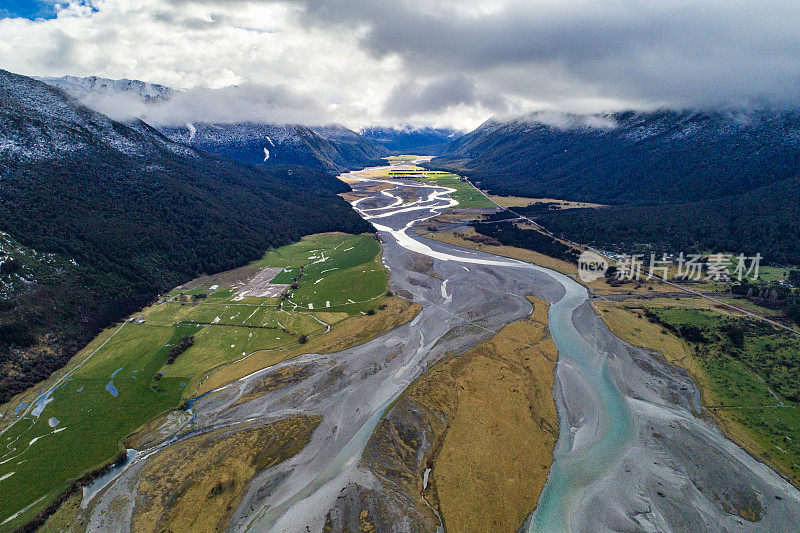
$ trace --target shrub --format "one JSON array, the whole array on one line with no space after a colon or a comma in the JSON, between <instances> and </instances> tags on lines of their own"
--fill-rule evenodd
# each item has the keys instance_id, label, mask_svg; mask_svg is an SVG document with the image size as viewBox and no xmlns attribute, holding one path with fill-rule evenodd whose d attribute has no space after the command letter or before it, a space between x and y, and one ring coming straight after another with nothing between
<instances>
[{"instance_id":1,"label":"shrub","mask_svg":"<svg viewBox=\"0 0 800 533\"><path fill-rule=\"evenodd\" d=\"M708 339L704 335L701 329L696 326L688 325L682 325L679 329L681 335L687 340L691 342L702 343L708 342Z\"/></svg>"},{"instance_id":2,"label":"shrub","mask_svg":"<svg viewBox=\"0 0 800 533\"><path fill-rule=\"evenodd\" d=\"M176 359L179 355L185 351L194 344L194 339L193 335L184 335L178 344L171 347L166 364L173 364Z\"/></svg>"}]
</instances>

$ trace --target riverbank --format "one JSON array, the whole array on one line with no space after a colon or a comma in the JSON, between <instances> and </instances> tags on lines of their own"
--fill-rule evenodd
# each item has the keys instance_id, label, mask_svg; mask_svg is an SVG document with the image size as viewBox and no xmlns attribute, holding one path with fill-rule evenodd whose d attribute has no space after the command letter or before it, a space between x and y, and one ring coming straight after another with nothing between
<instances>
[{"instance_id":1,"label":"riverbank","mask_svg":"<svg viewBox=\"0 0 800 533\"><path fill-rule=\"evenodd\" d=\"M511 323L490 339L463 354L451 355L434 365L412 383L385 414L366 446L361 465L370 470L382 484L380 505L363 505L369 496L361 495L362 507L370 510L365 513L346 512L328 519L332 530L353 529L364 524L412 522L418 530L433 530L440 524L452 531L517 532L538 499L552 461L553 450L558 434L558 421L552 393L555 363L557 352L547 329L548 303L532 297L533 311L528 318Z\"/></svg>"},{"instance_id":2,"label":"riverbank","mask_svg":"<svg viewBox=\"0 0 800 533\"><path fill-rule=\"evenodd\" d=\"M691 376L659 360L657 355L623 343L603 323L587 301L585 289L569 278L550 272L546 274L584 294L565 308L575 310L549 324L555 340L561 327L568 347L559 353L570 355L557 364L555 393L561 430L555 452L556 460L529 526L533 530L635 529L646 528L672 530L688 523L696 530L715 530L720 524L737 529L747 526L784 529L798 519L797 508L784 502L800 502L797 491L769 469L725 438L715 427L696 415L702 410ZM412 221L388 228L402 246L441 261L456 261L464 264L521 267L513 261L499 261L479 252L457 251L408 234ZM627 291L645 298L649 288L637 285ZM714 516L717 521L713 529L704 526L703 516ZM760 506L759 501L773 501L770 506ZM569 332L571 327L579 332L577 338Z\"/></svg>"}]
</instances>

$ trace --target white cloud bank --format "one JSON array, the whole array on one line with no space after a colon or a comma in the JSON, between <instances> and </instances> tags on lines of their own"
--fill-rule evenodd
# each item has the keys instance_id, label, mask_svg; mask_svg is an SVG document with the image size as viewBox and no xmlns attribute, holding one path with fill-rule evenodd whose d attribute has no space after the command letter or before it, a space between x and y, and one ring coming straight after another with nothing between
<instances>
[{"instance_id":1,"label":"white cloud bank","mask_svg":"<svg viewBox=\"0 0 800 533\"><path fill-rule=\"evenodd\" d=\"M735 0L632 0L605 2L581 0L498 1L348 0L94 0L63 4L54 19L33 21L20 18L0 18L0 67L23 74L45 76L73 75L139 79L187 90L169 104L137 111L137 102L111 101L103 103L160 122L184 123L189 120L255 120L310 123L341 122L352 127L380 123L406 123L471 128L492 114L510 114L538 110L593 112L633 107L765 104L796 107L800 99L800 13L795 0L754 2Z\"/></svg>"}]
</instances>

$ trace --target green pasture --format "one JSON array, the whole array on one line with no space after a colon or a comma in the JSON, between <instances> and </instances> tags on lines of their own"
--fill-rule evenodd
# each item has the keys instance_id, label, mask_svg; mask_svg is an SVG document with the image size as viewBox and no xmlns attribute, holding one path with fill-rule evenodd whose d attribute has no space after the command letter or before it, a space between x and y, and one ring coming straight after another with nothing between
<instances>
[{"instance_id":1,"label":"green pasture","mask_svg":"<svg viewBox=\"0 0 800 533\"><path fill-rule=\"evenodd\" d=\"M360 313L376 307L386 291L387 273L380 262L380 245L369 235L322 234L304 238L301 242L270 251L250 266L261 268L268 266L286 268L277 276L287 278L287 283L303 269L303 274L289 301L281 303L277 298L245 298L236 302L235 291L226 286L213 291L202 285L189 291L171 290L166 300L131 316L145 323L127 322L112 336L119 325L105 331L73 360L81 361L105 339L111 339L57 388L38 419L30 417L19 421L0 438L0 522L30 505L29 509L0 527L0 532L24 524L68 486L70 480L112 458L120 450L125 437L160 414L178 407L184 399L191 397L207 373L259 350L284 348L297 344L299 336L325 333L327 327L306 311L310 304L315 310ZM167 366L168 351L185 335L194 335L194 344ZM199 299L186 299L186 295L208 295ZM105 388L112 381L117 396ZM53 428L48 423L51 417L59 421Z\"/></svg>"},{"instance_id":2,"label":"green pasture","mask_svg":"<svg viewBox=\"0 0 800 533\"><path fill-rule=\"evenodd\" d=\"M468 182L462 181L459 176L451 173L432 171L423 171L422 173L427 177L419 178L410 178L423 183L447 187L455 189L451 196L460 203L457 208L467 209L471 208L480 209L488 209L498 207L494 203Z\"/></svg>"},{"instance_id":3,"label":"green pasture","mask_svg":"<svg viewBox=\"0 0 800 533\"><path fill-rule=\"evenodd\" d=\"M380 261L380 245L371 235L318 235L305 239L300 243L268 252L260 262L262 266L284 267L283 271L272 280L276 283L292 283L292 279L298 278L298 288L290 290L287 301L282 307L286 310L293 310L295 305L302 309L341 311L359 313L375 307L375 301L386 293L388 275Z\"/></svg>"},{"instance_id":4,"label":"green pasture","mask_svg":"<svg viewBox=\"0 0 800 533\"><path fill-rule=\"evenodd\" d=\"M798 368L800 364L800 337L786 332L779 332L768 325L754 320L727 316L713 312L674 307L652 309L662 321L678 329L682 326L695 326L701 330L707 342L695 343L695 356L706 373L708 380L706 384L718 399L713 408L722 408L742 424L751 436L759 442L775 459L796 476L800 475L800 404L798 400ZM735 332L741 332L740 338Z\"/></svg>"},{"instance_id":5,"label":"green pasture","mask_svg":"<svg viewBox=\"0 0 800 533\"><path fill-rule=\"evenodd\" d=\"M37 419L21 421L0 437L0 462L0 478L12 474L0 483L0 522L44 496L43 501L15 520L1 527L15 526L30 518L38 509L66 488L69 479L77 477L114 456L120 448L121 440L138 427L161 413L178 405L184 389L179 384L186 382L183 377L164 378L159 381L156 389L152 388L154 377L162 368L167 358L168 345L176 342L189 330L184 327L167 327L133 324L128 323L64 384L54 391L52 399ZM117 397L105 389L110 381L116 389ZM59 420L53 429L48 422L52 416Z\"/></svg>"}]
</instances>

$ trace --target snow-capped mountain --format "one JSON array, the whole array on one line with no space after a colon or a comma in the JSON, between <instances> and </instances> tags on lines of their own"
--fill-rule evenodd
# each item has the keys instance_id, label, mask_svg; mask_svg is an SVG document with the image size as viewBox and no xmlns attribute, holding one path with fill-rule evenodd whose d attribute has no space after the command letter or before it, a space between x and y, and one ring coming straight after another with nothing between
<instances>
[{"instance_id":1,"label":"snow-capped mountain","mask_svg":"<svg viewBox=\"0 0 800 533\"><path fill-rule=\"evenodd\" d=\"M535 113L509 120L490 119L472 132L448 144L441 157L434 160L433 165L465 171L495 193L523 196L564 198L603 203L670 203L712 199L743 192L800 174L797 152L800 147L800 112L761 109L732 111L679 111L625 112L590 115Z\"/></svg>"},{"instance_id":2,"label":"snow-capped mountain","mask_svg":"<svg viewBox=\"0 0 800 533\"><path fill-rule=\"evenodd\" d=\"M99 113L79 104L62 92L36 80L0 70L0 99L3 104L0 108L0 159L30 161L55 159L78 152L88 151L102 145L129 156L145 156L163 150L184 156L194 156L194 151L183 145L171 141L143 122L135 120L124 126Z\"/></svg>"},{"instance_id":3,"label":"snow-capped mountain","mask_svg":"<svg viewBox=\"0 0 800 533\"><path fill-rule=\"evenodd\" d=\"M195 148L254 165L299 164L337 174L344 171L369 165L388 153L385 149L372 143L346 128L339 126L312 128L296 124L233 123L229 124L190 123L183 127L175 128L162 128L163 133L175 141L187 144Z\"/></svg>"},{"instance_id":4,"label":"snow-capped mountain","mask_svg":"<svg viewBox=\"0 0 800 533\"><path fill-rule=\"evenodd\" d=\"M154 103L171 99L177 91L173 89L163 85L128 79L112 79L93 76L85 77L64 76L60 77L38 77L37 79L62 90L81 101L89 97L118 95L123 94L136 96L147 102Z\"/></svg>"},{"instance_id":5,"label":"snow-capped mountain","mask_svg":"<svg viewBox=\"0 0 800 533\"><path fill-rule=\"evenodd\" d=\"M274 124L255 122L206 123L190 121L181 126L159 125L158 129L172 140L205 151L254 165L300 164L335 174L375 163L379 158L388 154L388 150L341 125L336 124L317 127L310 127L297 124ZM169 103L180 92L165 86L134 80L112 80L104 78L63 76L58 78L41 78L47 83L59 88L88 107L127 123L135 122L135 117L146 115L158 106Z\"/></svg>"}]
</instances>

